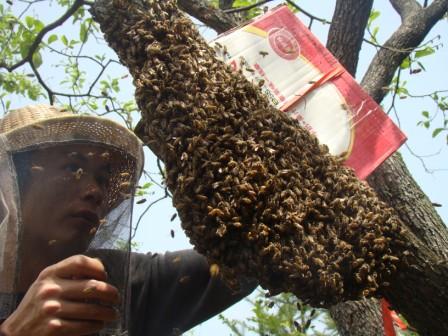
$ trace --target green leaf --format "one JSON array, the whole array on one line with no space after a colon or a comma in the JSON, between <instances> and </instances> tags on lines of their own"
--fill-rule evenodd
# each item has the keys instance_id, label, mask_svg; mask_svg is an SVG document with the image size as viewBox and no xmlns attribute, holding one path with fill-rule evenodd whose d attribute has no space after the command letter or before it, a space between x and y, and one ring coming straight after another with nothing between
<instances>
[{"instance_id":1,"label":"green leaf","mask_svg":"<svg viewBox=\"0 0 448 336\"><path fill-rule=\"evenodd\" d=\"M85 22L83 22L80 27L80 38L81 42L85 43L87 41L88 37L88 30L87 26Z\"/></svg>"},{"instance_id":2,"label":"green leaf","mask_svg":"<svg viewBox=\"0 0 448 336\"><path fill-rule=\"evenodd\" d=\"M370 14L368 21L368 26L370 26L372 22L376 20L380 15L381 14L380 11L378 11L374 9L373 9Z\"/></svg>"},{"instance_id":3,"label":"green leaf","mask_svg":"<svg viewBox=\"0 0 448 336\"><path fill-rule=\"evenodd\" d=\"M38 68L41 66L43 61L42 62L42 57L40 53L40 51L39 53L38 51L34 53L32 57L32 60L35 67Z\"/></svg>"},{"instance_id":4,"label":"green leaf","mask_svg":"<svg viewBox=\"0 0 448 336\"><path fill-rule=\"evenodd\" d=\"M149 182L145 183L143 186L142 185L140 189L146 189L150 188L153 184L154 183Z\"/></svg>"},{"instance_id":5,"label":"green leaf","mask_svg":"<svg viewBox=\"0 0 448 336\"><path fill-rule=\"evenodd\" d=\"M409 57L406 57L403 61L401 65L400 66L401 69L408 69L410 67L411 61Z\"/></svg>"},{"instance_id":6,"label":"green leaf","mask_svg":"<svg viewBox=\"0 0 448 336\"><path fill-rule=\"evenodd\" d=\"M118 93L120 89L119 84L119 82L117 78L116 78L112 80L111 85L112 89L117 93Z\"/></svg>"},{"instance_id":7,"label":"green leaf","mask_svg":"<svg viewBox=\"0 0 448 336\"><path fill-rule=\"evenodd\" d=\"M58 40L58 36L55 34L51 34L53 35L50 35L47 41L48 44L50 44Z\"/></svg>"},{"instance_id":8,"label":"green leaf","mask_svg":"<svg viewBox=\"0 0 448 336\"><path fill-rule=\"evenodd\" d=\"M422 111L422 113L421 113L425 118L429 119L429 112L427 111Z\"/></svg>"},{"instance_id":9,"label":"green leaf","mask_svg":"<svg viewBox=\"0 0 448 336\"><path fill-rule=\"evenodd\" d=\"M35 18L34 21L35 31L38 32L42 30L45 26L43 22Z\"/></svg>"},{"instance_id":10,"label":"green leaf","mask_svg":"<svg viewBox=\"0 0 448 336\"><path fill-rule=\"evenodd\" d=\"M438 134L444 130L444 128L437 128L433 131L432 136L434 139Z\"/></svg>"},{"instance_id":11,"label":"green leaf","mask_svg":"<svg viewBox=\"0 0 448 336\"><path fill-rule=\"evenodd\" d=\"M424 57L432 54L436 52L435 51L433 47L428 46L423 49L419 50L418 49L415 53L415 57L418 58Z\"/></svg>"},{"instance_id":12,"label":"green leaf","mask_svg":"<svg viewBox=\"0 0 448 336\"><path fill-rule=\"evenodd\" d=\"M30 16L26 16L25 21L28 28L32 28L34 24L34 18Z\"/></svg>"},{"instance_id":13,"label":"green leaf","mask_svg":"<svg viewBox=\"0 0 448 336\"><path fill-rule=\"evenodd\" d=\"M430 122L429 121L425 121L424 123L423 121L423 126L428 129L430 126Z\"/></svg>"},{"instance_id":14,"label":"green leaf","mask_svg":"<svg viewBox=\"0 0 448 336\"><path fill-rule=\"evenodd\" d=\"M66 46L68 46L69 42L68 44L68 40L67 37L64 35L62 35L61 38L62 43Z\"/></svg>"}]
</instances>

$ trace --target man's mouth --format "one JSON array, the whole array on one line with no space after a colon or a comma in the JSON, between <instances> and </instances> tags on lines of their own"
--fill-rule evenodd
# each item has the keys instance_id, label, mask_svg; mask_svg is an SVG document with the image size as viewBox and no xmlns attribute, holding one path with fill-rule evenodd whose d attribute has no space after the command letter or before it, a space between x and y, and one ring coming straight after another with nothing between
<instances>
[{"instance_id":1,"label":"man's mouth","mask_svg":"<svg viewBox=\"0 0 448 336\"><path fill-rule=\"evenodd\" d=\"M99 224L99 217L95 212L88 210L81 210L83 211L79 211L74 214L73 217L78 218L84 219L84 220L92 225L92 226L97 227Z\"/></svg>"}]
</instances>

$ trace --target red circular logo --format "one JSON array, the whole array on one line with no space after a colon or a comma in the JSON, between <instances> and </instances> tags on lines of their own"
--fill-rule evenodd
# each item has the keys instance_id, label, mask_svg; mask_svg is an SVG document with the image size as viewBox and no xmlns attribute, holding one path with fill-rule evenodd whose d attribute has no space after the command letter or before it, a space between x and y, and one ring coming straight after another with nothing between
<instances>
[{"instance_id":1,"label":"red circular logo","mask_svg":"<svg viewBox=\"0 0 448 336\"><path fill-rule=\"evenodd\" d=\"M284 28L272 28L268 34L268 38L270 45L275 52L281 57L287 60L293 60L297 58L300 54L300 47L298 42L295 38L289 31Z\"/></svg>"}]
</instances>

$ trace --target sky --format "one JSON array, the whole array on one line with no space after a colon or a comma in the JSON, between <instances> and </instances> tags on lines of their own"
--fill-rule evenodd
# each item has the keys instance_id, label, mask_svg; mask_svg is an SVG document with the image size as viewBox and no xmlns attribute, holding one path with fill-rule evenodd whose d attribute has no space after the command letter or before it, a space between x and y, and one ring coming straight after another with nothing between
<instances>
[{"instance_id":1,"label":"sky","mask_svg":"<svg viewBox=\"0 0 448 336\"><path fill-rule=\"evenodd\" d=\"M448 204L446 194L448 183L448 148L445 135L432 139L431 132L416 124L422 119L421 112L426 109L436 122L440 122L441 114L429 98L409 99L398 100L398 113L391 112L390 116L408 137L408 141L400 150L408 168L423 190L433 202L442 205L436 209L446 224L448 217ZM140 251L160 252L190 248L188 240L183 233L178 219L170 221L175 212L170 199L166 199L152 206L141 222L136 237ZM448 19L438 23L428 36L427 41L440 35L441 39L435 41L439 48L436 53L423 59L423 63L426 70L416 74L403 73L403 78L408 81L407 88L413 95L422 95L437 90L448 90L446 78L448 71L448 44L447 37ZM381 13L373 26L379 26L378 39L380 43L385 41L400 23L400 19L386 0L377 0L374 6ZM299 4L305 9L316 16L332 20L332 1L300 0ZM196 336L223 335L229 335L230 331L215 317L195 328L193 332ZM357 74L357 81L361 80L375 52L374 46L363 43ZM35 15L47 22L53 21L60 13L57 7L36 7L28 15ZM225 312L226 317L243 319L251 315L250 305L243 301ZM149 200L146 204L136 205L134 218L138 218L147 204L160 197L163 192L157 187L151 189L151 194L144 196ZM158 171L154 155L146 150L145 168L154 178L158 179ZM46 79L56 84L61 77L61 68L44 66ZM315 22L312 27L312 32L325 44L328 26ZM122 90L120 96L130 96L134 93L130 78L124 78L121 83ZM77 35L79 29L68 22L55 32ZM98 44L87 45L83 52L85 54L98 52ZM122 66L113 66L113 76L120 76L126 73ZM43 61L47 63L58 63L54 54L47 54ZM21 107L29 102L19 98L13 101L12 107ZM215 34L210 30L200 27L201 32L210 40ZM386 111L390 104L390 97L384 100L382 106ZM298 16L307 25L309 20L305 15ZM95 74L98 69L93 67L87 69ZM111 53L105 44L103 52ZM425 158L417 158L415 154ZM171 229L175 234L173 239Z\"/></svg>"}]
</instances>

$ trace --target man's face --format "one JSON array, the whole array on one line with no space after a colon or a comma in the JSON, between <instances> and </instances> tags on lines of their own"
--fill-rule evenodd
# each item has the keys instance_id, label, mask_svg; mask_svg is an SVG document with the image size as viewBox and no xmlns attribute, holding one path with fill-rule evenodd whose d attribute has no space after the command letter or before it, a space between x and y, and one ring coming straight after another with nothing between
<instances>
[{"instance_id":1,"label":"man's face","mask_svg":"<svg viewBox=\"0 0 448 336\"><path fill-rule=\"evenodd\" d=\"M107 211L105 198L110 178L110 172L113 161L117 159L112 152L98 146L90 145L64 145L44 149L33 152L31 157L30 178L26 183L21 199L22 217L24 227L23 236L23 244L35 247L43 246L53 248L57 251L65 250L71 253L83 253L88 246Z\"/></svg>"}]
</instances>

